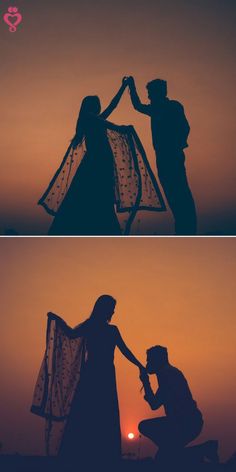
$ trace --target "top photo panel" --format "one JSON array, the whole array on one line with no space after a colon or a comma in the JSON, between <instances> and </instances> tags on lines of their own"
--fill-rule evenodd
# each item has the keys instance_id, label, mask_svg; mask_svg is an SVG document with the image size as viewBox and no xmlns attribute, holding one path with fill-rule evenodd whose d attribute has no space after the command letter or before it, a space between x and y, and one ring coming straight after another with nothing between
<instances>
[{"instance_id":1,"label":"top photo panel","mask_svg":"<svg viewBox=\"0 0 236 472\"><path fill-rule=\"evenodd\" d=\"M235 39L236 3L232 1L206 0L122 0L115 2L104 0L62 0L58 2L19 0L12 7L8 0L1 3L0 33L1 41L1 116L0 236L40 235L49 236L123 236L162 235L193 236L236 235L235 84Z\"/></svg>"}]
</instances>

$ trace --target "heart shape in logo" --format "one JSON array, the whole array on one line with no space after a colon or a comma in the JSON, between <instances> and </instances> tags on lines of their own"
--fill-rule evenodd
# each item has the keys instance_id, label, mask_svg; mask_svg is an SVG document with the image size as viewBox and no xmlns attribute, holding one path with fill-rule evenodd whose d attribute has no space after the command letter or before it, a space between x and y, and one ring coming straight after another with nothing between
<instances>
[{"instance_id":1,"label":"heart shape in logo","mask_svg":"<svg viewBox=\"0 0 236 472\"><path fill-rule=\"evenodd\" d=\"M15 27L21 23L22 19L22 15L19 13L18 12L18 8L16 7L9 7L8 9L8 13L4 14L3 18L5 23L9 26L9 31L11 32L15 32L17 28Z\"/></svg>"}]
</instances>

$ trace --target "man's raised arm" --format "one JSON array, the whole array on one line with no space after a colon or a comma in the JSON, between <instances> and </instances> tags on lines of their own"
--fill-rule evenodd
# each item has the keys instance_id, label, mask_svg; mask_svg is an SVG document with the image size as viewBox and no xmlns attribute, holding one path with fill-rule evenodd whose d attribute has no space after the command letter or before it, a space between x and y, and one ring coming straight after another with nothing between
<instances>
[{"instance_id":1,"label":"man's raised arm","mask_svg":"<svg viewBox=\"0 0 236 472\"><path fill-rule=\"evenodd\" d=\"M133 77L129 77L128 80L128 84L129 84L131 100L134 108L138 111L147 115L150 115L150 105L148 105L142 104L138 95Z\"/></svg>"}]
</instances>

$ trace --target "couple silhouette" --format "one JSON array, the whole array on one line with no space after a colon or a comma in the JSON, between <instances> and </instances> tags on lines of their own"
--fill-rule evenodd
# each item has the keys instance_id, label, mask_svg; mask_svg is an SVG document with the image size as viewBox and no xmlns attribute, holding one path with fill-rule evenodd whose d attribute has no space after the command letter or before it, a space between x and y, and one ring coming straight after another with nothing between
<instances>
[{"instance_id":1,"label":"couple silhouette","mask_svg":"<svg viewBox=\"0 0 236 472\"><path fill-rule=\"evenodd\" d=\"M156 459L162 465L167 463L170 457L176 461L183 451L185 446L200 434L203 424L202 416L193 398L187 382L182 372L169 363L167 349L158 345L147 350L147 366L143 366L126 345L117 327L110 323L115 311L116 301L111 295L102 295L96 301L90 317L73 329L68 326L63 319L52 313L48 313L47 338L46 350L36 385L31 412L46 418L46 442L48 454L57 454L60 460L69 467L82 466L81 470L91 470L95 467L113 467L119 464L121 457L121 437L118 401L114 361L114 353L116 346L124 356L139 369L139 375L143 385L145 394L144 398L149 404L153 411L164 405L166 416L140 421L139 431L155 443L158 448ZM201 457L206 456L210 459L216 456L216 446L214 440L195 447ZM158 390L154 394L149 381L149 374L156 374L159 386Z\"/></svg>"},{"instance_id":2,"label":"couple silhouette","mask_svg":"<svg viewBox=\"0 0 236 472\"><path fill-rule=\"evenodd\" d=\"M83 99L76 127L76 132L58 170L38 203L44 207L48 213L55 217L49 231L49 235L114 235L129 234L132 223L138 210L162 211L166 209L157 181L152 171L141 142L132 126L119 126L106 120L117 106L126 88L129 88L132 103L135 109L151 118L152 139L156 156L158 176L175 221L175 234L180 235L194 235L197 229L195 204L187 181L184 150L188 146L187 140L190 129L181 104L167 97L167 84L165 80L156 79L147 84L149 104L142 104L138 96L133 77L124 77L120 88L108 107L102 113L99 96L88 96ZM128 212L129 217L123 232L116 214L120 212Z\"/></svg>"}]
</instances>

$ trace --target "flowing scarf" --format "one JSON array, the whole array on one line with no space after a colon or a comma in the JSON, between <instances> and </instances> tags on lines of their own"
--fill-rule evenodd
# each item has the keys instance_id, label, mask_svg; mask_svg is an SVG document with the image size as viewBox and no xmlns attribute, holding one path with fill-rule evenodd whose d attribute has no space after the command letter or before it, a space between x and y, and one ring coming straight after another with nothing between
<instances>
[{"instance_id":1,"label":"flowing scarf","mask_svg":"<svg viewBox=\"0 0 236 472\"><path fill-rule=\"evenodd\" d=\"M54 455L58 453L65 426L70 412L71 406L77 386L80 380L81 374L86 358L86 347L85 338L79 337L71 339L68 334L69 327L58 317L49 312L48 316L46 342L46 349L37 380L34 391L31 412L46 419L45 435L46 449L47 455Z\"/></svg>"},{"instance_id":2,"label":"flowing scarf","mask_svg":"<svg viewBox=\"0 0 236 472\"><path fill-rule=\"evenodd\" d=\"M140 140L137 135L133 126L118 126L105 122L108 140L113 154L115 185L115 197L116 209L118 213L125 212L130 213L124 234L129 234L134 219L138 210L159 211L166 211L165 204L155 177L153 173ZM56 215L69 189L78 168L86 154L85 138L74 148L70 144L59 168L50 183L46 191L40 199L38 203L44 207L48 213L54 216Z\"/></svg>"}]
</instances>

